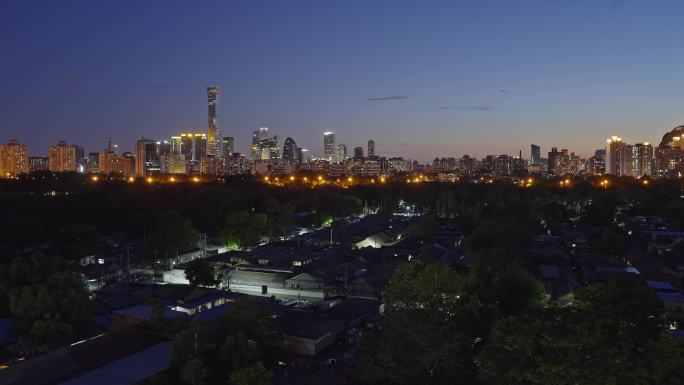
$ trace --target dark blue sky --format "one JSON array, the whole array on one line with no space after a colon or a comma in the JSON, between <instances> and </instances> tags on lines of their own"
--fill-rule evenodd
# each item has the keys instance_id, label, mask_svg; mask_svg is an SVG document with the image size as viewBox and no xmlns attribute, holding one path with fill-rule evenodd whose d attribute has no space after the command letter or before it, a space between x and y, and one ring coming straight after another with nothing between
<instances>
[{"instance_id":1,"label":"dark blue sky","mask_svg":"<svg viewBox=\"0 0 684 385\"><path fill-rule=\"evenodd\" d=\"M5 0L0 3L0 141L15 137L30 145L32 154L44 154L48 145L60 139L84 145L87 151L101 151L109 135L127 151L140 136L166 138L185 129L206 130L206 86L213 83L224 88L219 113L224 134L236 137L238 150L247 151L251 130L264 125L283 138L291 136L314 155L322 152L322 131L333 129L350 150L374 137L380 155L403 155L423 161L435 156L483 155L489 153L529 154L529 143L539 143L545 153L553 145L588 155L611 135L621 135L627 142L657 141L664 132L684 121L684 31L681 27L682 1L567 0L377 1L366 0L182 1L54 1Z\"/></svg>"}]
</instances>

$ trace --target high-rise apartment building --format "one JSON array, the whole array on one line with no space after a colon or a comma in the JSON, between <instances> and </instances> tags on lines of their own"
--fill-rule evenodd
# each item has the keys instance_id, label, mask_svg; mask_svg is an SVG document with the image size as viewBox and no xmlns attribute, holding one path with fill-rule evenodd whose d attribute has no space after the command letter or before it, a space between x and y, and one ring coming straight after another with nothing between
<instances>
[{"instance_id":1,"label":"high-rise apartment building","mask_svg":"<svg viewBox=\"0 0 684 385\"><path fill-rule=\"evenodd\" d=\"M632 150L632 176L637 177L653 175L653 165L654 151L652 145L648 142L634 144L631 148Z\"/></svg>"},{"instance_id":2,"label":"high-rise apartment building","mask_svg":"<svg viewBox=\"0 0 684 385\"><path fill-rule=\"evenodd\" d=\"M622 141L621 137L613 136L606 140L605 174L620 176L628 176L632 174L631 159L632 161L631 147Z\"/></svg>"},{"instance_id":3,"label":"high-rise apartment building","mask_svg":"<svg viewBox=\"0 0 684 385\"><path fill-rule=\"evenodd\" d=\"M44 171L48 171L48 157L29 157L29 170L31 173L35 172Z\"/></svg>"},{"instance_id":4,"label":"high-rise apartment building","mask_svg":"<svg viewBox=\"0 0 684 385\"><path fill-rule=\"evenodd\" d=\"M324 158L331 162L336 162L336 153L337 151L335 141L335 133L330 131L324 133L324 143L323 141L324 147L323 152Z\"/></svg>"},{"instance_id":5,"label":"high-rise apartment building","mask_svg":"<svg viewBox=\"0 0 684 385\"><path fill-rule=\"evenodd\" d=\"M99 154L99 159L98 164L100 173L107 175L115 175L124 177L128 177L132 175L135 168L135 158L129 153L119 154L113 151L106 151Z\"/></svg>"},{"instance_id":6,"label":"high-rise apartment building","mask_svg":"<svg viewBox=\"0 0 684 385\"><path fill-rule=\"evenodd\" d=\"M370 139L367 144L367 154L369 158L375 156L375 143L373 139Z\"/></svg>"},{"instance_id":7,"label":"high-rise apartment building","mask_svg":"<svg viewBox=\"0 0 684 385\"><path fill-rule=\"evenodd\" d=\"M49 146L48 151L48 163L49 171L54 172L71 172L76 171L77 164L76 159L76 148L70 145L65 141L60 141L55 145Z\"/></svg>"},{"instance_id":8,"label":"high-rise apartment building","mask_svg":"<svg viewBox=\"0 0 684 385\"><path fill-rule=\"evenodd\" d=\"M207 142L207 154L221 157L223 151L221 131L220 130L217 112L217 108L219 104L219 100L222 90L216 86L207 86L208 104L208 119Z\"/></svg>"},{"instance_id":9,"label":"high-rise apartment building","mask_svg":"<svg viewBox=\"0 0 684 385\"><path fill-rule=\"evenodd\" d=\"M10 140L6 145L0 145L0 176L8 176L27 173L30 171L29 164L29 153L28 146L21 144L16 140Z\"/></svg>"}]
</instances>

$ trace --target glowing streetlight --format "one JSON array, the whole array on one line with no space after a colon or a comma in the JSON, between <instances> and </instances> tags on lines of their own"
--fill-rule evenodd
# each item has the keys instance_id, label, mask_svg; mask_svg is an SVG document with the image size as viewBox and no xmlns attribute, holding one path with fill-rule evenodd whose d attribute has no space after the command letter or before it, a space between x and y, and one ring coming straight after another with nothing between
<instances>
[{"instance_id":1,"label":"glowing streetlight","mask_svg":"<svg viewBox=\"0 0 684 385\"><path fill-rule=\"evenodd\" d=\"M145 180L149 183L152 183L153 182L153 178L149 177Z\"/></svg>"},{"instance_id":2,"label":"glowing streetlight","mask_svg":"<svg viewBox=\"0 0 684 385\"><path fill-rule=\"evenodd\" d=\"M196 183L199 182L200 182L200 179L198 177L194 177L193 176L192 181Z\"/></svg>"},{"instance_id":3,"label":"glowing streetlight","mask_svg":"<svg viewBox=\"0 0 684 385\"><path fill-rule=\"evenodd\" d=\"M294 181L295 179L295 177L294 176L290 176L289 180L290 178L290 181Z\"/></svg>"},{"instance_id":4,"label":"glowing streetlight","mask_svg":"<svg viewBox=\"0 0 684 385\"><path fill-rule=\"evenodd\" d=\"M91 179L93 182L97 182L99 178L97 178L99 177L95 175L91 177Z\"/></svg>"}]
</instances>

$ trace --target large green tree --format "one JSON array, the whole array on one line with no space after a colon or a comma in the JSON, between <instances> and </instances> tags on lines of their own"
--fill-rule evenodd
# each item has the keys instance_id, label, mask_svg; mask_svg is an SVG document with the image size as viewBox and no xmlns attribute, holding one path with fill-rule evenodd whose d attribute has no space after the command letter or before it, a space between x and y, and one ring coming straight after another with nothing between
<instances>
[{"instance_id":1,"label":"large green tree","mask_svg":"<svg viewBox=\"0 0 684 385\"><path fill-rule=\"evenodd\" d=\"M365 337L359 350L362 376L368 383L412 384L472 384L475 380L476 372L471 360L476 344L482 336L474 333L479 322L476 309L481 305L476 298L463 294L463 277L454 271L437 264L422 266L415 264L404 264L397 269L390 282L386 302L386 323L381 338Z\"/></svg>"},{"instance_id":2,"label":"large green tree","mask_svg":"<svg viewBox=\"0 0 684 385\"><path fill-rule=\"evenodd\" d=\"M216 277L216 273L212 265L205 259L198 258L187 263L185 267L185 276L192 286L216 286L218 282Z\"/></svg>"},{"instance_id":3,"label":"large green tree","mask_svg":"<svg viewBox=\"0 0 684 385\"><path fill-rule=\"evenodd\" d=\"M246 211L232 212L227 218L226 225L223 235L224 242L229 246L236 246L241 249L248 247L257 246L262 236L266 235L268 230L268 219L266 215L262 213L253 213Z\"/></svg>"},{"instance_id":4,"label":"large green tree","mask_svg":"<svg viewBox=\"0 0 684 385\"><path fill-rule=\"evenodd\" d=\"M157 216L148 238L149 245L163 256L176 255L179 251L196 246L198 238L198 232L194 229L190 220L182 216L177 212L173 210L167 210L162 212Z\"/></svg>"},{"instance_id":5,"label":"large green tree","mask_svg":"<svg viewBox=\"0 0 684 385\"><path fill-rule=\"evenodd\" d=\"M59 258L37 253L27 257L18 257L13 259L3 278L7 282L10 312L17 320L20 333L26 342L25 346L29 354L43 350L49 344L58 339L72 334L75 326L87 319L90 311L90 303L83 281L79 275L68 270L68 266Z\"/></svg>"},{"instance_id":6,"label":"large green tree","mask_svg":"<svg viewBox=\"0 0 684 385\"><path fill-rule=\"evenodd\" d=\"M487 383L500 385L553 384L563 385L584 384L590 385L609 384L621 385L634 384L682 384L681 376L675 374L684 361L684 346L671 338L661 323L664 317L662 306L649 288L637 281L614 281L609 283L588 286L577 293L575 303L569 306L540 308L510 317L501 318L492 331L490 338L476 359L482 380Z\"/></svg>"}]
</instances>

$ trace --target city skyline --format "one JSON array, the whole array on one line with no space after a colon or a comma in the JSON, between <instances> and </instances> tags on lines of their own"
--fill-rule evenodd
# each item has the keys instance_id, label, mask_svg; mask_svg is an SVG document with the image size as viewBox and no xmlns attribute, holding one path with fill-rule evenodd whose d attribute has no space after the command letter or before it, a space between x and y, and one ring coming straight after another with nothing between
<instances>
[{"instance_id":1,"label":"city skyline","mask_svg":"<svg viewBox=\"0 0 684 385\"><path fill-rule=\"evenodd\" d=\"M206 131L206 86L214 84L224 88L220 108L222 136L234 137L237 152L248 153L252 129L264 126L319 154L320 133L332 129L348 148L363 147L370 136L378 142L378 154L428 161L434 156L483 156L488 153L514 154L534 143L544 148L566 147L588 158L607 136L618 135L630 142L658 142L659 135L684 121L679 108L684 100L679 91L681 33L677 29L677 10L684 10L683 4L655 5L616 1L580 1L549 7L544 2L473 4L434 3L429 8L417 3L375 2L371 4L355 1L319 6L314 2L254 4L249 2L213 3L191 10L181 3L49 4L33 7L31 2L6 2L2 20L2 53L13 59L0 64L3 73L11 73L0 91L0 130L5 138L17 138L33 149L43 149L61 139L98 151L109 136L130 152L140 137L165 138L182 131ZM41 26L22 22L30 18ZM537 18L524 17L533 11Z\"/></svg>"}]
</instances>

